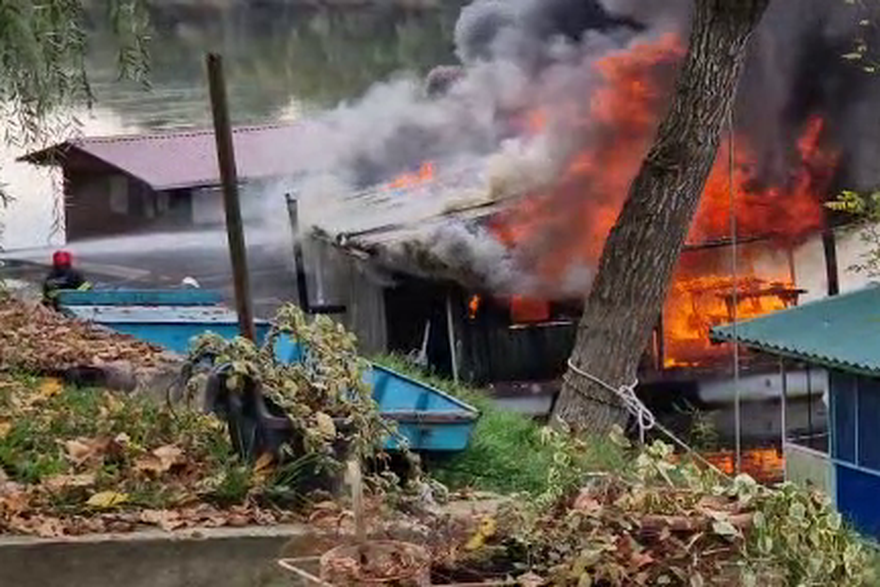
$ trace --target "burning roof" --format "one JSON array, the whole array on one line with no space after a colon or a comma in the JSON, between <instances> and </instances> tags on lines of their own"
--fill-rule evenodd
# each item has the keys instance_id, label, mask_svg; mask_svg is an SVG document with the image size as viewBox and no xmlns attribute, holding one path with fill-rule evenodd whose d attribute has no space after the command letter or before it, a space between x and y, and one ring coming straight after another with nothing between
<instances>
[{"instance_id":1,"label":"burning roof","mask_svg":"<svg viewBox=\"0 0 880 587\"><path fill-rule=\"evenodd\" d=\"M570 128L579 138L554 174L530 174L529 147L475 159L466 166L447 171L443 161L428 161L381 187L347 197L343 213L332 214L336 225L317 224L344 246L363 250L396 266L408 267L421 273L459 276L457 280L507 292L561 297L584 292L636 172L650 142L668 93L662 75L679 60L682 48L676 35L667 35L609 55L591 64L600 79L585 105L572 101L567 112L534 109L521 114L523 131L516 141L527 146L559 131L552 126L568 115ZM807 122L792 149L794 155L786 178L778 183L767 183L758 173L759 166L747 134L737 133L734 154L724 143L708 181L690 233L690 245L730 237L734 210L738 238L761 236L777 240L780 249L822 228L824 202L837 169L838 152L823 145L824 121L818 115ZM783 264L784 278L776 274L759 277L744 265L743 274L767 283L767 287L793 287L787 265ZM728 277L729 267L717 263L696 276L684 265L679 271L679 280L701 279L713 274ZM686 296L708 287L706 280L685 286L678 280L671 296ZM723 286L721 278L713 289Z\"/></svg>"}]
</instances>

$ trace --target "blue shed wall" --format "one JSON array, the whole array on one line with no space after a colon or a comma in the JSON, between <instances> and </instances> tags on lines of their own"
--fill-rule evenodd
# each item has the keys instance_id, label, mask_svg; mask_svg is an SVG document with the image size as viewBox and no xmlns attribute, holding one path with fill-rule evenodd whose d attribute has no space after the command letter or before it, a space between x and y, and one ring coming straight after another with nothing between
<instances>
[{"instance_id":1,"label":"blue shed wall","mask_svg":"<svg viewBox=\"0 0 880 587\"><path fill-rule=\"evenodd\" d=\"M837 494L837 507L846 520L852 524L859 532L880 539L880 505L877 500L880 495L880 477L876 473L855 469L843 464L837 463L835 467Z\"/></svg>"},{"instance_id":2,"label":"blue shed wall","mask_svg":"<svg viewBox=\"0 0 880 587\"><path fill-rule=\"evenodd\" d=\"M858 531L880 539L880 507L877 500L880 495L880 380L833 371L830 375L832 426L831 435L831 456L834 463L836 482L836 504L841 513Z\"/></svg>"}]
</instances>

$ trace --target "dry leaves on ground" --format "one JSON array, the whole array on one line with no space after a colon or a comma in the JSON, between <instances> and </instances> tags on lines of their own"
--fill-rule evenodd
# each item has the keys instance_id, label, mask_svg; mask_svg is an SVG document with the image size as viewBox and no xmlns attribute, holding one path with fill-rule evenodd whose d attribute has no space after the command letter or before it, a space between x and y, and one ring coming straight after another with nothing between
<instances>
[{"instance_id":1,"label":"dry leaves on ground","mask_svg":"<svg viewBox=\"0 0 880 587\"><path fill-rule=\"evenodd\" d=\"M71 387L57 391L55 382L25 377L11 385L12 376L0 374L0 408L4 415L0 449L0 533L17 533L51 536L97 532L122 532L149 525L168 530L200 526L239 526L251 524L275 524L291 515L261 510L256 501L272 478L277 465L268 454L251 467L238 462L224 427L215 417L188 411L171 412L146 398ZM38 406L32 399L41 398Z\"/></svg>"},{"instance_id":2,"label":"dry leaves on ground","mask_svg":"<svg viewBox=\"0 0 880 587\"><path fill-rule=\"evenodd\" d=\"M136 369L150 369L160 367L171 360L169 355L159 347L138 340L85 322L66 317L59 313L39 305L30 305L8 296L0 297L0 362L7 367L13 367L39 373L58 373L74 367L97 366L115 362L128 362ZM61 391L61 384L47 383L41 394L46 397Z\"/></svg>"},{"instance_id":3,"label":"dry leaves on ground","mask_svg":"<svg viewBox=\"0 0 880 587\"><path fill-rule=\"evenodd\" d=\"M157 475L161 475L169 471L175 466L184 465L186 462L184 451L178 447L173 445L165 445L154 450L150 453L136 459L134 467L137 471Z\"/></svg>"}]
</instances>

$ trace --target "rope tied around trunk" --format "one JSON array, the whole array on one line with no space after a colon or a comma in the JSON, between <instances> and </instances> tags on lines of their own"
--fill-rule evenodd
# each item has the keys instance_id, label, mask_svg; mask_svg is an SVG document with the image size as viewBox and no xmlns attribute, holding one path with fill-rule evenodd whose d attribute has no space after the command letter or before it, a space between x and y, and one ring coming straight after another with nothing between
<instances>
[{"instance_id":1,"label":"rope tied around trunk","mask_svg":"<svg viewBox=\"0 0 880 587\"><path fill-rule=\"evenodd\" d=\"M629 385L622 385L616 388L603 380L577 367L570 358L567 365L573 372L618 396L622 402L624 407L635 419L639 430L640 442L644 445L646 432L656 427L657 423L656 417L636 395L635 390L638 384L638 380Z\"/></svg>"},{"instance_id":2,"label":"rope tied around trunk","mask_svg":"<svg viewBox=\"0 0 880 587\"><path fill-rule=\"evenodd\" d=\"M644 403L636 396L635 391L638 381L628 385L614 386L576 366L570 358L567 365L572 372L590 381L616 395L622 400L623 406L636 420L639 428L640 442L645 444L645 433L650 430L656 428L674 443L703 464L713 470L724 478L730 480L729 476L691 447L659 422L656 417ZM575 386L574 390L588 399L593 400Z\"/></svg>"}]
</instances>

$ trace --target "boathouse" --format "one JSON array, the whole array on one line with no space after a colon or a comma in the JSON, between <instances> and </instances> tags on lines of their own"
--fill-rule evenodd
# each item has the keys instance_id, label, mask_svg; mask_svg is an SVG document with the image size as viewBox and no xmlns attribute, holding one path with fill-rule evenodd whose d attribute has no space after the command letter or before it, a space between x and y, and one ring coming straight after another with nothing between
<instances>
[{"instance_id":1,"label":"boathouse","mask_svg":"<svg viewBox=\"0 0 880 587\"><path fill-rule=\"evenodd\" d=\"M38 165L60 167L64 182L66 239L71 242L83 239L141 232L201 228L222 225L224 220L214 133L208 129L124 136L75 138L23 156L19 160ZM256 199L247 197L250 190L259 191L265 181L295 175L294 163L285 146L293 144L296 126L291 124L236 127L233 134L238 174L242 191L242 213L246 220L259 217L261 210L250 204Z\"/></svg>"}]
</instances>

